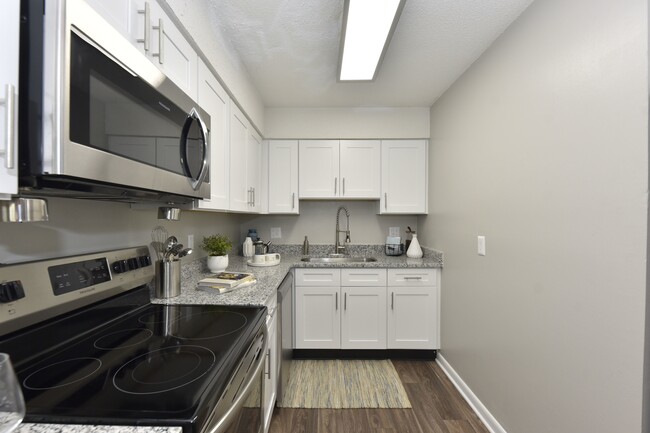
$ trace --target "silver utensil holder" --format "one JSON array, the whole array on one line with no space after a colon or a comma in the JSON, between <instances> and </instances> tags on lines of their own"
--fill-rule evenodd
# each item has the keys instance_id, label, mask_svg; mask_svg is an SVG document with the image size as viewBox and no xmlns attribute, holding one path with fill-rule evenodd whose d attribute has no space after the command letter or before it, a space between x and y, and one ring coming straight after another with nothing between
<instances>
[{"instance_id":1,"label":"silver utensil holder","mask_svg":"<svg viewBox=\"0 0 650 433\"><path fill-rule=\"evenodd\" d=\"M181 260L174 260L172 261L158 261L156 264L156 281L155 294L157 298L161 299L172 298L180 295L181 290L181 286L180 282L181 278Z\"/></svg>"}]
</instances>

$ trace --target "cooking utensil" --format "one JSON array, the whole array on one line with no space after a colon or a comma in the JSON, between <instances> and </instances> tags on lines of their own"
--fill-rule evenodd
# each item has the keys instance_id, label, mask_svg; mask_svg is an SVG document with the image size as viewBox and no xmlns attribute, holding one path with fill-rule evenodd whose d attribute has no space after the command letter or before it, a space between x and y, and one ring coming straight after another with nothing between
<instances>
[{"instance_id":1,"label":"cooking utensil","mask_svg":"<svg viewBox=\"0 0 650 433\"><path fill-rule=\"evenodd\" d=\"M178 258L181 258L186 256L192 254L193 250L192 248L186 248L182 250L178 253Z\"/></svg>"},{"instance_id":2,"label":"cooking utensil","mask_svg":"<svg viewBox=\"0 0 650 433\"><path fill-rule=\"evenodd\" d=\"M166 228L162 226L156 226L152 231L152 248L153 248L158 260L162 260L165 246L164 242L165 242L168 237L168 233Z\"/></svg>"},{"instance_id":3,"label":"cooking utensil","mask_svg":"<svg viewBox=\"0 0 650 433\"><path fill-rule=\"evenodd\" d=\"M168 250L165 254L165 258L166 260L170 259L175 256L177 256L179 252L184 248L183 244L179 243L177 243Z\"/></svg>"}]
</instances>

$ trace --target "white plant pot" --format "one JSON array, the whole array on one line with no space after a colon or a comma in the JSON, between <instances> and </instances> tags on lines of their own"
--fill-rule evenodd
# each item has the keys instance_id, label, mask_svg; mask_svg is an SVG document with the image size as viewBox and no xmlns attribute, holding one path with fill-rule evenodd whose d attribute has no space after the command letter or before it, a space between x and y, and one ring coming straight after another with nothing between
<instances>
[{"instance_id":1,"label":"white plant pot","mask_svg":"<svg viewBox=\"0 0 650 433\"><path fill-rule=\"evenodd\" d=\"M207 261L207 266L211 273L217 273L225 271L228 266L228 254L223 256L208 256Z\"/></svg>"}]
</instances>

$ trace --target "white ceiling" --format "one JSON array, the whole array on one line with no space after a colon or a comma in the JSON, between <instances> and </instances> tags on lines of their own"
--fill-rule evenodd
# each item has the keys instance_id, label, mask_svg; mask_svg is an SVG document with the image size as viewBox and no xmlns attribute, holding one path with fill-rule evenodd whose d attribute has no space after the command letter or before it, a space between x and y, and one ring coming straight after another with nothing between
<instances>
[{"instance_id":1,"label":"white ceiling","mask_svg":"<svg viewBox=\"0 0 650 433\"><path fill-rule=\"evenodd\" d=\"M266 107L335 107L366 106L399 107L429 107L447 89L518 16L534 0L407 0L397 27L375 81L367 83L338 83L336 78L344 0L211 0L209 13L211 20L239 55Z\"/></svg>"}]
</instances>

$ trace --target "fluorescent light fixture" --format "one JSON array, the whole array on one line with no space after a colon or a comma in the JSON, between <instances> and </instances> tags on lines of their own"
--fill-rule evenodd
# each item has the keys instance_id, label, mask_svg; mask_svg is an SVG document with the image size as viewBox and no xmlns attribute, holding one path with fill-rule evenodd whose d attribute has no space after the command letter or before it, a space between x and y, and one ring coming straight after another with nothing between
<instances>
[{"instance_id":1,"label":"fluorescent light fixture","mask_svg":"<svg viewBox=\"0 0 650 433\"><path fill-rule=\"evenodd\" d=\"M390 39L395 28L406 0L345 0L345 7L341 43L339 67L339 81L369 81L374 80L379 65L387 49Z\"/></svg>"}]
</instances>

